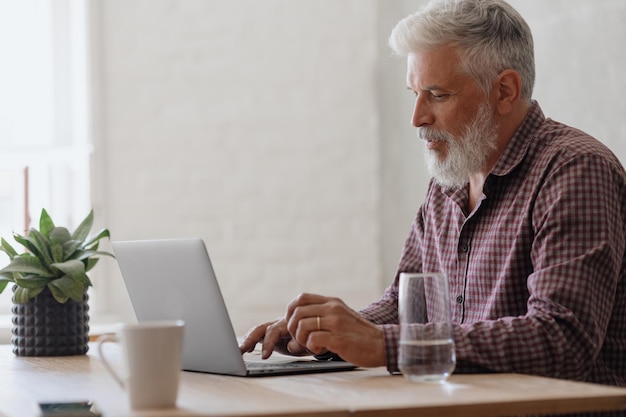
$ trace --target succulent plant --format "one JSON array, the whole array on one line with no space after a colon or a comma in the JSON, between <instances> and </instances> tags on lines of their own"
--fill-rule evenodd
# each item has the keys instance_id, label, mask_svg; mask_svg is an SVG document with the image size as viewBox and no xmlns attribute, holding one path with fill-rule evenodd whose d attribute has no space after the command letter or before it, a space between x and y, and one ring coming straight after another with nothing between
<instances>
[{"instance_id":1,"label":"succulent plant","mask_svg":"<svg viewBox=\"0 0 626 417\"><path fill-rule=\"evenodd\" d=\"M42 209L39 222L39 231L32 227L25 236L14 233L13 238L27 250L20 255L3 237L0 242L0 249L10 257L10 264L0 270L0 294L11 281L16 287L13 297L14 303L25 303L40 293L47 287L59 303L64 303L69 299L80 301L86 289L92 284L86 273L95 266L100 255L115 257L112 253L98 250L99 242L103 237L111 238L108 229L101 230L94 237L87 239L93 224L93 209L72 234L66 227L56 227L46 209Z\"/></svg>"}]
</instances>

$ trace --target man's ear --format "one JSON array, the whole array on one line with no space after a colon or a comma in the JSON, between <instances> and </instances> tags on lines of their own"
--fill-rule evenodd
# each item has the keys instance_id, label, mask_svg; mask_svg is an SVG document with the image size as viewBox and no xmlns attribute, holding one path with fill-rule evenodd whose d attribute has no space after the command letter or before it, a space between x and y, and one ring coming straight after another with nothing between
<instances>
[{"instance_id":1,"label":"man's ear","mask_svg":"<svg viewBox=\"0 0 626 417\"><path fill-rule=\"evenodd\" d=\"M505 115L513 111L515 105L521 96L522 82L521 77L517 71L510 69L506 69L500 73L495 81L494 90L496 97L496 107L498 114Z\"/></svg>"}]
</instances>

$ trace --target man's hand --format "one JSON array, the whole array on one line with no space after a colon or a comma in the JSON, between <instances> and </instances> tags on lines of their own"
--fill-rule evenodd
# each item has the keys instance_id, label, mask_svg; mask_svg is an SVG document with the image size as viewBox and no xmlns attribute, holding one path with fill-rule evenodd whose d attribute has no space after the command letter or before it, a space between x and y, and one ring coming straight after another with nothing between
<instances>
[{"instance_id":1,"label":"man's hand","mask_svg":"<svg viewBox=\"0 0 626 417\"><path fill-rule=\"evenodd\" d=\"M386 355L383 331L381 327L370 322L351 309L340 299L305 293L301 294L289 303L285 319L279 321L282 334L290 334L294 339L296 346L304 347L315 354L320 354L329 351L337 354L345 360L359 366L367 367L384 366L386 362Z\"/></svg>"},{"instance_id":2,"label":"man's hand","mask_svg":"<svg viewBox=\"0 0 626 417\"><path fill-rule=\"evenodd\" d=\"M254 327L247 332L240 342L239 347L241 353L252 352L255 348L257 343L262 342L262 359L268 359L273 351L288 355L299 356L312 354L305 348L293 340L287 329L286 322L284 318L273 321L261 324Z\"/></svg>"}]
</instances>

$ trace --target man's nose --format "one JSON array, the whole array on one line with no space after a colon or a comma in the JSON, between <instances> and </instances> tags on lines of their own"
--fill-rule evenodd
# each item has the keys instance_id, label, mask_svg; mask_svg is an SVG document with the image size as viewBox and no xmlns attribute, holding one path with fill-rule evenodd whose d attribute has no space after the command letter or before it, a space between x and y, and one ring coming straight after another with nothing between
<instances>
[{"instance_id":1,"label":"man's nose","mask_svg":"<svg viewBox=\"0 0 626 417\"><path fill-rule=\"evenodd\" d=\"M430 107L426 101L424 95L418 95L415 100L413 112L411 122L412 126L416 127L420 127L432 124L433 122L433 116Z\"/></svg>"}]
</instances>

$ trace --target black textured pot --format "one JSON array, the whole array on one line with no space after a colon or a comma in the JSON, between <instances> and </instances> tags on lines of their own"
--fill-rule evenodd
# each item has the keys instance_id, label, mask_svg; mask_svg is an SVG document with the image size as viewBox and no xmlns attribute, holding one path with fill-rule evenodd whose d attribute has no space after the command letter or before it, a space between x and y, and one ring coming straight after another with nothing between
<instances>
[{"instance_id":1,"label":"black textured pot","mask_svg":"<svg viewBox=\"0 0 626 417\"><path fill-rule=\"evenodd\" d=\"M47 288L37 296L23 304L14 304L12 308L12 337L13 353L18 356L56 356L85 355L88 350L89 315L88 296L85 291L81 303L70 299L65 303L58 303Z\"/></svg>"}]
</instances>

